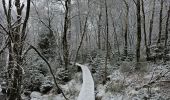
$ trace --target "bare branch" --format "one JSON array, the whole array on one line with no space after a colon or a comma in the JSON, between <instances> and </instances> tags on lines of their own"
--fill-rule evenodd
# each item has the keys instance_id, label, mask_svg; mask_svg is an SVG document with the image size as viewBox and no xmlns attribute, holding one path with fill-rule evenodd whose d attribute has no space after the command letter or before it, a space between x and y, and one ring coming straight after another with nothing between
<instances>
[{"instance_id":1,"label":"bare branch","mask_svg":"<svg viewBox=\"0 0 170 100\"><path fill-rule=\"evenodd\" d=\"M37 15L40 22L51 31L54 31L51 29L52 28L48 26L45 22L41 20L40 16L35 4L34 3L33 1L32 3L33 5Z\"/></svg>"},{"instance_id":2,"label":"bare branch","mask_svg":"<svg viewBox=\"0 0 170 100\"><path fill-rule=\"evenodd\" d=\"M24 59L25 57L29 51L30 49L31 51L31 46L29 46L23 53L21 58Z\"/></svg>"},{"instance_id":3,"label":"bare branch","mask_svg":"<svg viewBox=\"0 0 170 100\"><path fill-rule=\"evenodd\" d=\"M134 0L133 1L137 7L137 2Z\"/></svg>"},{"instance_id":4,"label":"bare branch","mask_svg":"<svg viewBox=\"0 0 170 100\"><path fill-rule=\"evenodd\" d=\"M25 35L27 23L29 18L30 10L30 6L31 0L27 0L27 5L26 12L26 16L23 24L22 33L22 39L25 40ZM21 9L23 9L23 4L22 7Z\"/></svg>"},{"instance_id":5,"label":"bare branch","mask_svg":"<svg viewBox=\"0 0 170 100\"><path fill-rule=\"evenodd\" d=\"M5 13L6 17L8 16L7 11L5 0L2 0L4 13Z\"/></svg>"},{"instance_id":6,"label":"bare branch","mask_svg":"<svg viewBox=\"0 0 170 100\"><path fill-rule=\"evenodd\" d=\"M0 23L0 27L8 34L8 32L5 27L1 24Z\"/></svg>"},{"instance_id":7,"label":"bare branch","mask_svg":"<svg viewBox=\"0 0 170 100\"><path fill-rule=\"evenodd\" d=\"M66 100L68 100L68 99L65 95L61 88L60 87L57 83L57 81L53 72L52 69L51 65L49 63L45 57L33 46L29 44L31 49L33 49L45 62L48 66L51 74L53 78L55 84L58 89L62 94Z\"/></svg>"}]
</instances>

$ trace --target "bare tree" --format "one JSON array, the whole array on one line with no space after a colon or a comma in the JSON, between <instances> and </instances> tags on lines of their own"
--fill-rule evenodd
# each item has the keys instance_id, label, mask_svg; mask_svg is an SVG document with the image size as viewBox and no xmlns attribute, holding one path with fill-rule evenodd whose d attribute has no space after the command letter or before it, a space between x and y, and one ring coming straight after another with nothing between
<instances>
[{"instance_id":1,"label":"bare tree","mask_svg":"<svg viewBox=\"0 0 170 100\"><path fill-rule=\"evenodd\" d=\"M7 8L5 0L2 0L4 13L5 14L8 28L6 29L5 29L8 36L9 36L8 47L9 54L8 75L8 100L21 100L21 95L20 97L21 92L22 74L22 68L23 58L22 58L24 42L26 37L26 27L28 22L30 10L30 0L27 0L26 11L26 13L25 18L23 23L22 20L22 13L24 6L25 5L20 3L22 2L19 0L15 0L15 5L17 14L16 18L17 18L13 25L12 20L12 13L11 15L12 7L12 0L9 0L8 4L8 8Z\"/></svg>"}]
</instances>

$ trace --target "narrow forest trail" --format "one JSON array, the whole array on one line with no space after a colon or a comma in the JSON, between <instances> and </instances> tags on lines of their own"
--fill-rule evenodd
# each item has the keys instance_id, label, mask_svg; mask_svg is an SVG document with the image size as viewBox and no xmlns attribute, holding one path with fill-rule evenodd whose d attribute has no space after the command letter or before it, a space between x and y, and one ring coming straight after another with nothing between
<instances>
[{"instance_id":1,"label":"narrow forest trail","mask_svg":"<svg viewBox=\"0 0 170 100\"><path fill-rule=\"evenodd\" d=\"M78 99L76 100L95 100L94 85L94 81L92 77L91 73L88 67L87 66L76 63L76 65L81 67L83 75L83 82L80 93L79 94Z\"/></svg>"}]
</instances>

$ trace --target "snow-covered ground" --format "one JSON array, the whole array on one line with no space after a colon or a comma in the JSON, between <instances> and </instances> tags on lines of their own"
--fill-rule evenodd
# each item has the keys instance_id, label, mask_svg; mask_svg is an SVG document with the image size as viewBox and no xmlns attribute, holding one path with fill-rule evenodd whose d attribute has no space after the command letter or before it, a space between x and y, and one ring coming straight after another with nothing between
<instances>
[{"instance_id":1,"label":"snow-covered ground","mask_svg":"<svg viewBox=\"0 0 170 100\"><path fill-rule=\"evenodd\" d=\"M37 92L32 92L30 96L31 98L31 100L65 100L61 94L59 95L51 95L53 94L45 95L41 95L41 93Z\"/></svg>"},{"instance_id":2,"label":"snow-covered ground","mask_svg":"<svg viewBox=\"0 0 170 100\"><path fill-rule=\"evenodd\" d=\"M149 65L148 71L143 73L139 72L135 73L132 73L128 75L124 73L123 73L118 69L114 70L109 76L111 79L105 85L101 84L95 84L96 89L94 93L94 84L92 76L88 67L83 65L78 64L76 65L81 67L83 73L79 72L75 74L75 76L71 81L64 85L59 84L66 95L69 99L70 100L143 100L147 98L151 100L169 100L169 98L170 98L166 92L163 94L162 90L162 86L159 85L161 81L160 80L156 81L156 84L149 87L150 91L150 94L147 87L143 87L144 85L153 80L162 73L162 74L166 72L170 69L169 65L153 65L155 64ZM38 92L32 92L30 98L31 96L31 100L65 100L61 94L56 95L56 94L51 93L44 95ZM82 84L79 78L82 78L82 73L83 75L83 82ZM168 88L163 88L164 91L168 90ZM124 85L124 88L120 88L121 85ZM170 84L168 83L164 84L166 85ZM167 76L170 75L170 74L165 75Z\"/></svg>"}]
</instances>

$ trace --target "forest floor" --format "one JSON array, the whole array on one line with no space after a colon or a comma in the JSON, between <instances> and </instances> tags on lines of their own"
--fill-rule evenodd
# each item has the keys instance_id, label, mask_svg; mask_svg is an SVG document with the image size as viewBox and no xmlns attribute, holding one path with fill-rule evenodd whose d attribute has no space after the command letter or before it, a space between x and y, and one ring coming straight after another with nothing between
<instances>
[{"instance_id":1,"label":"forest floor","mask_svg":"<svg viewBox=\"0 0 170 100\"><path fill-rule=\"evenodd\" d=\"M147 66L151 66L144 69L140 69L140 71L136 71L131 73L130 72L126 70L122 71L124 69L118 68L120 69L115 70L109 75L110 79L105 85L101 84L95 84L96 90L95 95L96 93L96 100L149 100L168 100L170 97L170 88L169 90L170 82L169 78L170 76L169 72L170 68L170 64L149 64L148 62ZM70 100L77 100L78 95L80 90L81 90L81 81L82 81L81 77L82 77L81 72L77 72L79 73L76 73L74 79L73 79L65 85L63 85L61 86L64 91L69 99ZM42 95L38 93L36 94L40 95L38 97L44 98L42 99L33 99L33 95L31 100L64 100L64 99L61 94L59 95L51 95L53 94L46 95ZM37 93L33 92L32 95ZM145 67L143 64L142 67ZM49 98L53 98L54 99L49 99Z\"/></svg>"},{"instance_id":2,"label":"forest floor","mask_svg":"<svg viewBox=\"0 0 170 100\"><path fill-rule=\"evenodd\" d=\"M141 68L139 71L134 71L133 67L132 66L128 64L124 64L120 65L118 69L114 69L114 66L109 67L111 71L110 75L108 77L110 78L104 86L102 83L96 83L96 78L98 82L102 80L102 78L98 80L93 72L93 76L95 83L95 93L96 99L94 100L169 100L170 98L170 70L170 63L164 64L160 64L148 63L146 64L141 65L142 70ZM66 95L69 100L77 100L82 87L82 72L78 72L73 76L72 80L65 84L66 85L60 84L60 86ZM32 92L30 96L32 100L65 100L61 94L54 94L53 92L49 92L46 94L42 94L38 92L34 91L35 92ZM22 96L24 100L30 100L26 97ZM91 69L89 64L89 69ZM124 67L128 67L127 69Z\"/></svg>"}]
</instances>

